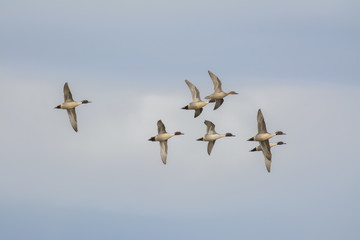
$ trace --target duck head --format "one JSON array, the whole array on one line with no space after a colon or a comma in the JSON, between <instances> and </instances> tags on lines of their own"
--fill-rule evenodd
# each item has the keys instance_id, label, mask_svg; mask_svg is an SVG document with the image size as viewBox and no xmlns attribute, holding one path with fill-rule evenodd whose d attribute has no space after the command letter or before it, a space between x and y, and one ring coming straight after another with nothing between
<instances>
[{"instance_id":1,"label":"duck head","mask_svg":"<svg viewBox=\"0 0 360 240\"><path fill-rule=\"evenodd\" d=\"M228 137L234 137L236 136L231 133L226 133L225 136Z\"/></svg>"}]
</instances>

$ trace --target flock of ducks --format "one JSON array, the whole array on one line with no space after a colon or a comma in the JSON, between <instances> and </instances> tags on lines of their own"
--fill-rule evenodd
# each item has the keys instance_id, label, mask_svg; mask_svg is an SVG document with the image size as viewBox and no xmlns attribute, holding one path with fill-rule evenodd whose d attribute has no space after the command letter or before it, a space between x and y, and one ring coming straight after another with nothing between
<instances>
[{"instance_id":1,"label":"flock of ducks","mask_svg":"<svg viewBox=\"0 0 360 240\"><path fill-rule=\"evenodd\" d=\"M185 81L192 95L192 102L181 109L191 110L195 110L194 118L198 117L203 112L203 107L210 103L215 103L214 110L218 109L223 104L225 96L237 94L234 90L227 93L223 91L221 86L222 84L219 78L209 70L208 72L213 82L213 88L215 92L204 98L209 100L208 102L202 101L200 97L200 93L196 86L186 79ZM257 135L247 140L250 141L256 141L261 144L249 151L251 152L260 151L264 154L266 168L268 172L270 172L272 157L270 149L271 147L285 144L284 142L280 141L276 143L270 143L269 139L277 135L287 135L281 131L278 131L274 133L267 133L266 126L264 118L260 108L257 115L258 131ZM79 101L81 102L74 101L69 87L67 81L64 86L64 102L54 108L61 109L66 109L72 126L75 131L78 131L76 114L75 109L78 105L92 103L87 100ZM160 153L163 164L166 164L168 148L167 140L176 135L185 135L179 131L173 133L167 133L165 126L161 120L157 121L158 134L147 140L152 141L158 141L160 144ZM225 137L236 137L232 133L218 134L215 130L215 125L211 121L205 120L204 123L206 126L206 132L204 136L196 140L199 141L204 141L208 142L207 151L210 156L216 140Z\"/></svg>"}]
</instances>

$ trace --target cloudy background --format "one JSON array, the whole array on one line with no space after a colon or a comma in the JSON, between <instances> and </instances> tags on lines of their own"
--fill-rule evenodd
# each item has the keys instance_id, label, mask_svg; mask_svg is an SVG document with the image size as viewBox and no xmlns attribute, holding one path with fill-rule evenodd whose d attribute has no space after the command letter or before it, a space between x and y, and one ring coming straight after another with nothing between
<instances>
[{"instance_id":1,"label":"cloudy background","mask_svg":"<svg viewBox=\"0 0 360 240\"><path fill-rule=\"evenodd\" d=\"M360 111L360 46L360 4L355 1L175 1L30 1L0 1L0 99L1 103L0 140L0 239L240 239L359 239L360 164L358 155ZM202 97L212 93L212 83L206 70L212 70L222 80L224 91L236 90L240 95L226 97L223 107L213 112L213 105L207 106L199 118L193 119L193 112L180 109L192 100L184 79L192 81L199 89ZM247 152L257 144L245 141L257 132L256 117L258 108L262 109L269 131L283 130L288 135L273 137L274 141L282 140L288 144L273 148L272 172L267 174L262 154ZM63 84L68 81L75 100L89 99L94 103L77 108L79 133L73 131L65 111L52 109L63 101ZM160 158L159 143L147 142L148 138L157 134L156 121L163 120L169 132L182 131L186 135L173 137L169 142L168 164L164 167ZM206 154L206 143L194 141L205 133L204 119L213 120L219 133L232 132L237 137L218 140L210 157Z\"/></svg>"}]
</instances>

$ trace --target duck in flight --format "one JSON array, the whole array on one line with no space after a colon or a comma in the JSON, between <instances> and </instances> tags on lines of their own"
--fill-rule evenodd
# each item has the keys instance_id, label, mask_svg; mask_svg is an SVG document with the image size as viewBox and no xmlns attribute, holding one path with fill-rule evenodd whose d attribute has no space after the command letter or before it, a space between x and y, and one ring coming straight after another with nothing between
<instances>
[{"instance_id":1,"label":"duck in flight","mask_svg":"<svg viewBox=\"0 0 360 240\"><path fill-rule=\"evenodd\" d=\"M147 140L152 141L159 141L160 145L160 151L161 157L163 164L166 164L168 148L167 140L172 137L176 135L182 135L184 134L179 131L178 131L173 134L167 133L164 125L162 121L160 119L157 123L158 131L158 135L154 136Z\"/></svg>"},{"instance_id":2,"label":"duck in flight","mask_svg":"<svg viewBox=\"0 0 360 240\"><path fill-rule=\"evenodd\" d=\"M192 102L190 103L186 106L181 109L191 110L195 110L194 118L198 117L202 112L203 111L203 107L209 103L207 102L205 102L200 99L200 95L199 91L194 84L187 80L185 80L185 81L189 88L192 96Z\"/></svg>"},{"instance_id":3,"label":"duck in flight","mask_svg":"<svg viewBox=\"0 0 360 240\"><path fill-rule=\"evenodd\" d=\"M85 100L78 102L74 101L72 97L72 95L67 82L66 82L64 86L64 103L61 104L55 107L55 108L60 109L66 109L70 120L70 122L73 128L76 132L78 131L77 122L77 118L75 108L80 105L90 103L90 101L86 100Z\"/></svg>"},{"instance_id":4,"label":"duck in flight","mask_svg":"<svg viewBox=\"0 0 360 240\"><path fill-rule=\"evenodd\" d=\"M229 95L234 94L239 94L234 91L231 91L227 93L223 91L221 86L222 84L220 80L215 74L210 71L208 71L209 74L213 82L213 87L214 91L215 92L210 95L205 97L205 99L210 99L209 103L210 102L215 102L215 105L213 110L215 110L221 106L223 104L224 100L223 98Z\"/></svg>"},{"instance_id":5,"label":"duck in flight","mask_svg":"<svg viewBox=\"0 0 360 240\"><path fill-rule=\"evenodd\" d=\"M210 155L216 140L225 137L234 137L236 136L231 133L222 134L218 134L215 130L215 126L211 121L205 120L204 123L207 127L205 136L204 136L196 140L199 141L208 141L208 145L207 150L208 154Z\"/></svg>"},{"instance_id":6,"label":"duck in flight","mask_svg":"<svg viewBox=\"0 0 360 240\"><path fill-rule=\"evenodd\" d=\"M277 135L287 135L281 131L278 131L274 134L268 133L266 127L266 126L263 115L261 109L259 109L258 112L257 116L258 134L251 138L247 140L250 141L258 141L260 144L261 149L263 154L265 158L265 162L267 169L268 173L270 170L272 155L270 151L270 146L269 139Z\"/></svg>"},{"instance_id":7,"label":"duck in flight","mask_svg":"<svg viewBox=\"0 0 360 240\"><path fill-rule=\"evenodd\" d=\"M276 143L268 143L270 144L270 148L274 147L274 146L286 144L287 143L285 143L281 141L280 141ZM258 146L250 150L250 152L258 151L262 151L261 145L258 145Z\"/></svg>"}]
</instances>

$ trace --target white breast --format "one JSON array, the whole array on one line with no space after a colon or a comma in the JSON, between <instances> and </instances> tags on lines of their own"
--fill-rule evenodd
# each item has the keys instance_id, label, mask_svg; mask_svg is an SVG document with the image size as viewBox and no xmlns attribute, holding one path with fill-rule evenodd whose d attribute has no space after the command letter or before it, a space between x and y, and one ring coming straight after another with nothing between
<instances>
[{"instance_id":1,"label":"white breast","mask_svg":"<svg viewBox=\"0 0 360 240\"><path fill-rule=\"evenodd\" d=\"M170 138L174 136L174 134L166 133L162 134L160 134L156 136L156 140L159 141L164 141L169 139Z\"/></svg>"},{"instance_id":2,"label":"white breast","mask_svg":"<svg viewBox=\"0 0 360 240\"><path fill-rule=\"evenodd\" d=\"M204 141L214 141L220 138L225 137L225 135L219 134L206 134L204 137Z\"/></svg>"},{"instance_id":3,"label":"white breast","mask_svg":"<svg viewBox=\"0 0 360 240\"><path fill-rule=\"evenodd\" d=\"M274 136L275 136L275 134L265 133L259 133L261 134L257 134L254 138L255 141L264 141L269 139Z\"/></svg>"},{"instance_id":4,"label":"white breast","mask_svg":"<svg viewBox=\"0 0 360 240\"><path fill-rule=\"evenodd\" d=\"M76 107L80 105L81 104L83 103L81 102L77 102L73 101L75 102L66 102L62 104L61 103L61 108L64 109L71 109Z\"/></svg>"}]
</instances>

